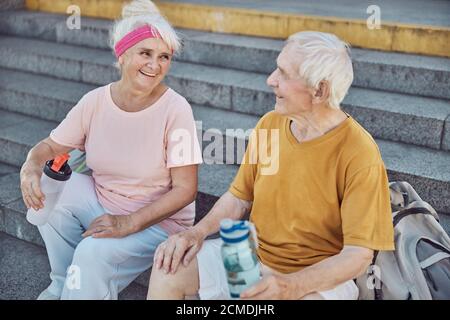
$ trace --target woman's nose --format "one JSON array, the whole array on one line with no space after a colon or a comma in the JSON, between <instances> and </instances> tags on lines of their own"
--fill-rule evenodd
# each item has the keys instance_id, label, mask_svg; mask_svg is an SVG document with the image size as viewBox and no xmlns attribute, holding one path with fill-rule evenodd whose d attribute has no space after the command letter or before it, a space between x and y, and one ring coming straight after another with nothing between
<instances>
[{"instance_id":1,"label":"woman's nose","mask_svg":"<svg viewBox=\"0 0 450 320\"><path fill-rule=\"evenodd\" d=\"M160 67L157 61L153 59L152 59L147 62L146 66L156 73L160 71Z\"/></svg>"}]
</instances>

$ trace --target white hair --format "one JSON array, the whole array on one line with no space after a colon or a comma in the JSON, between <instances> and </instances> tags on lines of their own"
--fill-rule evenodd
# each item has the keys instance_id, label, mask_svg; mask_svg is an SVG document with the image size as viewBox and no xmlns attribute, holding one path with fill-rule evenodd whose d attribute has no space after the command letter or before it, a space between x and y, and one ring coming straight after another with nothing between
<instances>
[{"instance_id":1,"label":"white hair","mask_svg":"<svg viewBox=\"0 0 450 320\"><path fill-rule=\"evenodd\" d=\"M304 79L310 87L317 89L320 82L324 80L328 82L330 87L330 94L328 102L331 108L339 109L341 103L348 91L353 80L353 69L350 54L350 46L333 34L309 31L299 32L290 36L287 41L287 45L294 49L300 63L298 71L300 77Z\"/></svg>"},{"instance_id":2,"label":"white hair","mask_svg":"<svg viewBox=\"0 0 450 320\"><path fill-rule=\"evenodd\" d=\"M162 39L175 54L181 47L180 39L175 31L170 24L161 14L159 10L153 2L149 0L134 0L123 7L122 12L122 19L115 22L112 32L110 42L111 46L114 50L115 45L127 34L135 29L144 25L150 25L157 29Z\"/></svg>"}]
</instances>

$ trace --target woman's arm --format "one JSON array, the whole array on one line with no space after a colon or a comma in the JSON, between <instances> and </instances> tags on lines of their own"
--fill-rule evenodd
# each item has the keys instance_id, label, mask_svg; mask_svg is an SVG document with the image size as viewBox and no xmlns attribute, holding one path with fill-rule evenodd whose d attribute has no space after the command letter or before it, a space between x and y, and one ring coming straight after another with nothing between
<instances>
[{"instance_id":1,"label":"woman's arm","mask_svg":"<svg viewBox=\"0 0 450 320\"><path fill-rule=\"evenodd\" d=\"M105 214L95 219L83 235L83 237L92 236L96 238L120 238L138 232L162 221L194 201L197 193L197 179L198 165L188 165L190 166L175 167L170 169L172 184L172 189L156 201L144 207L129 215L117 215Z\"/></svg>"},{"instance_id":2,"label":"woman's arm","mask_svg":"<svg viewBox=\"0 0 450 320\"><path fill-rule=\"evenodd\" d=\"M171 168L170 171L172 182L172 189L156 201L151 204L140 209L131 215L134 224L137 232L145 229L150 226L158 223L185 207L196 199L198 180L198 165L190 165L188 166L184 166Z\"/></svg>"},{"instance_id":3,"label":"woman's arm","mask_svg":"<svg viewBox=\"0 0 450 320\"><path fill-rule=\"evenodd\" d=\"M61 154L70 152L73 148L61 145L55 142L48 137L38 143L31 149L27 155L26 161L23 164L20 171L20 184L23 200L28 209L32 207L35 210L43 209L44 205L45 196L42 192L40 186L40 180L45 162L50 160Z\"/></svg>"},{"instance_id":4,"label":"woman's arm","mask_svg":"<svg viewBox=\"0 0 450 320\"><path fill-rule=\"evenodd\" d=\"M36 144L29 152L26 159L25 163L32 162L39 166L43 167L46 161L53 159L57 156L65 153L69 153L70 151L74 150L74 148L61 145L55 142L49 137L48 137Z\"/></svg>"}]
</instances>

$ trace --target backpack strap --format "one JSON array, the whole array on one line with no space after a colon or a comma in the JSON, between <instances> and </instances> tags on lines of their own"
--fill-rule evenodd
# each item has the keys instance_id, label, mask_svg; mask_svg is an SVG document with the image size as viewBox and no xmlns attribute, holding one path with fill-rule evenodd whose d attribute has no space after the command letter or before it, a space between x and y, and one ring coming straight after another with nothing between
<instances>
[{"instance_id":1,"label":"backpack strap","mask_svg":"<svg viewBox=\"0 0 450 320\"><path fill-rule=\"evenodd\" d=\"M411 208L405 209L399 212L393 219L393 223L394 227L404 218L407 216L415 214L427 214L431 215L435 218L436 218L428 208L422 207L413 207Z\"/></svg>"},{"instance_id":2,"label":"backpack strap","mask_svg":"<svg viewBox=\"0 0 450 320\"><path fill-rule=\"evenodd\" d=\"M450 257L450 254L445 252L438 252L424 260L425 261L420 262L420 267L423 269L427 268L432 265L442 260Z\"/></svg>"},{"instance_id":3,"label":"backpack strap","mask_svg":"<svg viewBox=\"0 0 450 320\"><path fill-rule=\"evenodd\" d=\"M376 285L374 288L374 299L377 300L383 300L382 287L383 284L380 280L380 288L376 288ZM373 266L377 265L376 264L376 260L379 253L378 249L374 251L372 262L371 265L372 266L371 270L374 270ZM375 275L372 272L371 276Z\"/></svg>"}]
</instances>

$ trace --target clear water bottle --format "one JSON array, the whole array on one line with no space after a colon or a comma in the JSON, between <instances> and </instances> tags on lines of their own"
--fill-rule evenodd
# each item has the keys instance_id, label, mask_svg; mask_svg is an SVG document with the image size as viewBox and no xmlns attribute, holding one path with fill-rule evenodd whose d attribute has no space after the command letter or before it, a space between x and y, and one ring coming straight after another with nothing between
<instances>
[{"instance_id":1,"label":"clear water bottle","mask_svg":"<svg viewBox=\"0 0 450 320\"><path fill-rule=\"evenodd\" d=\"M242 292L260 280L260 265L257 257L256 250L257 241L255 231L252 224L247 221L234 221L230 219L223 219L220 224L220 235L223 241L221 249L221 253L224 265L226 270L229 289L231 298L235 299L239 298Z\"/></svg>"},{"instance_id":2,"label":"clear water bottle","mask_svg":"<svg viewBox=\"0 0 450 320\"><path fill-rule=\"evenodd\" d=\"M32 207L28 210L26 218L31 224L39 226L43 225L47 223L63 191L66 181L70 178L72 171L67 162L69 158L69 154L64 154L52 160L47 161L44 167L44 172L41 177L40 186L42 192L45 196L44 205L43 209L36 211Z\"/></svg>"}]
</instances>

